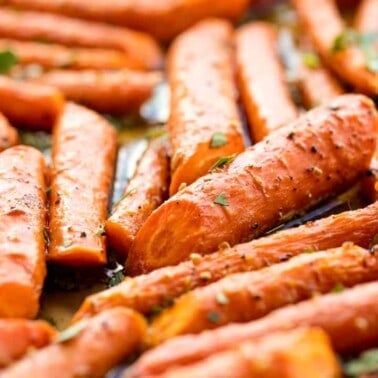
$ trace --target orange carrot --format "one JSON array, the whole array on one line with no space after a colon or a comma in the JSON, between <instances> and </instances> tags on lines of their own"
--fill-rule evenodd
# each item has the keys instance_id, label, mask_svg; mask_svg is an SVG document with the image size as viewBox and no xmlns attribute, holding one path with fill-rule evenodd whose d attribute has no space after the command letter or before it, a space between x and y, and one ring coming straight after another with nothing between
<instances>
[{"instance_id":1,"label":"orange carrot","mask_svg":"<svg viewBox=\"0 0 378 378\"><path fill-rule=\"evenodd\" d=\"M4 116L0 113L0 152L8 148L17 144L18 142L18 133L16 129L12 127Z\"/></svg>"},{"instance_id":2,"label":"orange carrot","mask_svg":"<svg viewBox=\"0 0 378 378\"><path fill-rule=\"evenodd\" d=\"M50 200L50 241L48 258L51 262L70 265L97 265L106 263L106 253L104 233L104 224L106 217L109 194L114 168L116 149L116 133L113 127L99 115L87 109L69 102L65 108L62 116L55 128L53 134L52 159L52 170Z\"/></svg>"},{"instance_id":3,"label":"orange carrot","mask_svg":"<svg viewBox=\"0 0 378 378\"><path fill-rule=\"evenodd\" d=\"M374 32L378 31L378 4L377 0L362 0L358 8L354 24L357 30L364 32Z\"/></svg>"},{"instance_id":4,"label":"orange carrot","mask_svg":"<svg viewBox=\"0 0 378 378\"><path fill-rule=\"evenodd\" d=\"M280 63L277 49L278 41L278 36L275 28L272 24L264 22L253 22L242 27L237 31L236 38L237 61L239 85L244 106L247 114L250 131L254 141L259 141L276 129L288 122L293 120L299 115L295 105L290 96L288 85L285 81L285 77L283 68Z\"/></svg>"},{"instance_id":5,"label":"orange carrot","mask_svg":"<svg viewBox=\"0 0 378 378\"><path fill-rule=\"evenodd\" d=\"M366 97L359 95L345 95L337 98L327 105L308 112L296 121L276 131L269 137L239 155L228 165L199 179L193 184L182 190L153 212L138 232L128 257L127 267L130 274L137 274L183 261L193 253L205 254L213 252L223 241L232 245L258 237L271 228L299 212L309 208L321 199L345 190L367 170L375 147L376 132L378 124L378 116L373 103Z\"/></svg>"}]
</instances>

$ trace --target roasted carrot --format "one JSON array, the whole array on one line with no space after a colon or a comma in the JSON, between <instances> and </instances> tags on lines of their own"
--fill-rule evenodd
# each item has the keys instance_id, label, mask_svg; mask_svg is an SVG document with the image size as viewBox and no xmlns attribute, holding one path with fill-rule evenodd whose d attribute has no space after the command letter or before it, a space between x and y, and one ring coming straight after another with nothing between
<instances>
[{"instance_id":1,"label":"roasted carrot","mask_svg":"<svg viewBox=\"0 0 378 378\"><path fill-rule=\"evenodd\" d=\"M172 378L176 377L185 378L201 377L214 378L226 377L231 372L233 378L248 378L252 377L259 378L320 378L342 378L341 369L335 354L332 349L329 338L323 330L316 328L300 328L300 329L274 333L254 342L245 342L236 345L231 350L222 352L198 362L184 367L174 368L168 368L166 372L152 376L156 378Z\"/></svg>"},{"instance_id":2,"label":"roasted carrot","mask_svg":"<svg viewBox=\"0 0 378 378\"><path fill-rule=\"evenodd\" d=\"M32 80L37 83L54 87L61 91L68 99L80 103L100 112L116 114L122 114L132 111L137 111L141 104L149 98L155 86L162 80L162 76L160 72L141 72L128 70L110 71L86 70L81 71L61 70L53 70L42 75L37 78Z\"/></svg>"},{"instance_id":3,"label":"roasted carrot","mask_svg":"<svg viewBox=\"0 0 378 378\"><path fill-rule=\"evenodd\" d=\"M172 160L171 165L172 175L170 187L170 194L177 192L181 185L190 184L199 177L205 174L220 157L240 152L244 149L241 124L238 113L236 91L233 74L232 27L227 21L213 19L204 21L196 25L181 35L176 39L169 51L169 61L168 76L171 93L171 112L167 126L172 146Z\"/></svg>"},{"instance_id":4,"label":"roasted carrot","mask_svg":"<svg viewBox=\"0 0 378 378\"><path fill-rule=\"evenodd\" d=\"M191 290L212 283L230 274L257 270L270 265L281 262L301 253L338 247L348 240L365 248L369 247L378 231L378 201L365 208L353 211L349 211L300 226L298 228L281 231L265 237L227 249L218 251L202 257L193 256L192 260L181 263L174 267L166 267L147 274L127 279L117 286L87 297L79 310L74 317L74 321L93 315L108 308L119 306L129 307L146 314L159 309L166 303Z\"/></svg>"},{"instance_id":5,"label":"roasted carrot","mask_svg":"<svg viewBox=\"0 0 378 378\"><path fill-rule=\"evenodd\" d=\"M294 122L276 131L269 137L242 153L226 166L199 179L193 184L182 190L153 212L138 232L128 257L127 267L130 274L136 274L183 261L192 253L206 254L214 251L224 241L232 245L255 238L296 213L308 208L320 200L346 189L368 168L375 146L375 135L378 123L378 116L372 101L362 95L345 95L335 99L329 104L310 111Z\"/></svg>"},{"instance_id":6,"label":"roasted carrot","mask_svg":"<svg viewBox=\"0 0 378 378\"><path fill-rule=\"evenodd\" d=\"M355 26L357 30L365 32L374 32L378 31L378 0L362 0L358 8L355 20Z\"/></svg>"},{"instance_id":7,"label":"roasted carrot","mask_svg":"<svg viewBox=\"0 0 378 378\"><path fill-rule=\"evenodd\" d=\"M123 25L136 29L142 30L162 40L169 40L198 21L205 18L212 17L226 18L232 20L238 20L248 7L249 0L218 0L215 2L211 0L172 0L168 2L152 1L140 1L136 0L118 1L95 0L90 3L73 0L6 0L4 4L16 6L20 8L32 9L70 15L76 17L96 20Z\"/></svg>"},{"instance_id":8,"label":"roasted carrot","mask_svg":"<svg viewBox=\"0 0 378 378\"><path fill-rule=\"evenodd\" d=\"M105 224L106 235L109 243L119 255L125 258L138 230L153 210L161 204L165 198L167 191L169 171L167 151L167 147L165 141L158 139L152 141L140 161L134 176L127 186L123 197L116 207L113 213Z\"/></svg>"},{"instance_id":9,"label":"roasted carrot","mask_svg":"<svg viewBox=\"0 0 378 378\"><path fill-rule=\"evenodd\" d=\"M31 354L22 359L1 372L1 378L10 377L14 378L29 377L48 378L53 376L57 378L70 377L103 377L108 370L138 349L144 335L146 327L145 320L138 314L128 309L116 308L105 312L86 322L84 321L73 330L64 332L57 338L55 343Z\"/></svg>"},{"instance_id":10,"label":"roasted carrot","mask_svg":"<svg viewBox=\"0 0 378 378\"><path fill-rule=\"evenodd\" d=\"M46 272L45 261L45 250L46 244L44 236L44 232L46 217L46 202L45 165L43 155L33 148L25 146L16 146L3 151L0 155L0 286L0 317L34 318L37 314L39 309L39 300Z\"/></svg>"},{"instance_id":11,"label":"roasted carrot","mask_svg":"<svg viewBox=\"0 0 378 378\"><path fill-rule=\"evenodd\" d=\"M16 129L12 127L4 116L0 113L0 152L18 143L18 133Z\"/></svg>"},{"instance_id":12,"label":"roasted carrot","mask_svg":"<svg viewBox=\"0 0 378 378\"><path fill-rule=\"evenodd\" d=\"M329 336L336 351L342 353L353 351L363 350L374 345L378 342L378 303L376 299L378 294L378 282L363 284L341 292L326 294L298 304L285 307L275 311L261 319L244 324L235 324L204 332L199 335L188 335L175 338L143 354L130 370L128 377L144 377L164 372L168 366L186 365L203 359L214 353L233 348L236 344L246 341L253 341L274 332L292 329L303 326L312 326L322 328Z\"/></svg>"},{"instance_id":13,"label":"roasted carrot","mask_svg":"<svg viewBox=\"0 0 378 378\"><path fill-rule=\"evenodd\" d=\"M30 348L41 348L49 344L55 336L55 330L47 323L41 320L35 321L20 319L0 319L0 369L20 358L27 353Z\"/></svg>"},{"instance_id":14,"label":"roasted carrot","mask_svg":"<svg viewBox=\"0 0 378 378\"><path fill-rule=\"evenodd\" d=\"M157 43L152 37L147 34L124 28L62 16L30 11L11 10L10 8L0 7L0 37L24 40L52 42L70 46L77 46L116 49L121 51L126 55L133 66L142 69L156 69L160 67L162 63L162 53Z\"/></svg>"},{"instance_id":15,"label":"roasted carrot","mask_svg":"<svg viewBox=\"0 0 378 378\"><path fill-rule=\"evenodd\" d=\"M13 124L24 128L50 130L63 109L64 103L64 98L60 91L49 86L39 84L22 82L11 79L5 76L0 76L0 110L9 120Z\"/></svg>"},{"instance_id":16,"label":"roasted carrot","mask_svg":"<svg viewBox=\"0 0 378 378\"><path fill-rule=\"evenodd\" d=\"M108 200L114 168L116 149L116 131L107 121L97 114L83 107L69 102L65 108L63 113L53 132L51 189L50 194L50 241L48 257L51 262L70 265L97 265L106 263L106 251L104 233L104 223L106 219Z\"/></svg>"},{"instance_id":17,"label":"roasted carrot","mask_svg":"<svg viewBox=\"0 0 378 378\"><path fill-rule=\"evenodd\" d=\"M272 24L265 22L253 22L240 28L236 34L236 50L238 73L238 77L242 100L246 111L249 124L249 128L254 141L260 141L274 130L288 122L293 120L298 116L298 112L294 103L290 96L289 88L285 80L285 74L278 57L278 36L277 31Z\"/></svg>"},{"instance_id":18,"label":"roasted carrot","mask_svg":"<svg viewBox=\"0 0 378 378\"><path fill-rule=\"evenodd\" d=\"M345 37L345 26L337 9L336 3L332 0L292 0L301 22L311 38L315 48L322 58L337 75L360 91L371 95L378 94L378 74L370 69L364 52L356 44L352 44L341 42Z\"/></svg>"}]
</instances>

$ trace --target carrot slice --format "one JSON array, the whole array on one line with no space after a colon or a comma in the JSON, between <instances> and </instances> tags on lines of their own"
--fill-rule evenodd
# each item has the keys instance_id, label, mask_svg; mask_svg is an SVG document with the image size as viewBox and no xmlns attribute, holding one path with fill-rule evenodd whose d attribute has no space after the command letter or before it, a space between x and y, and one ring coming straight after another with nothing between
<instances>
[{"instance_id":1,"label":"carrot slice","mask_svg":"<svg viewBox=\"0 0 378 378\"><path fill-rule=\"evenodd\" d=\"M293 120L299 115L295 105L290 96L289 89L285 79L284 70L280 63L277 49L278 41L277 31L274 25L264 22L253 22L238 29L236 36L236 51L238 71L239 86L241 91L242 100L247 114L250 131L254 141L259 141L276 129L288 122Z\"/></svg>"},{"instance_id":2,"label":"carrot slice","mask_svg":"<svg viewBox=\"0 0 378 378\"><path fill-rule=\"evenodd\" d=\"M178 37L173 44L169 52L169 62L168 77L171 90L171 114L167 125L170 135L173 153L171 166L172 174L170 189L170 195L174 194L182 184L190 184L199 177L206 173L211 166L221 157L240 152L244 149L241 124L236 103L236 92L233 74L232 41L233 43L232 26L226 21L213 19L201 22Z\"/></svg>"},{"instance_id":3,"label":"carrot slice","mask_svg":"<svg viewBox=\"0 0 378 378\"><path fill-rule=\"evenodd\" d=\"M6 118L0 113L0 152L8 148L17 144L18 142L18 133L16 129L11 126Z\"/></svg>"},{"instance_id":4,"label":"carrot slice","mask_svg":"<svg viewBox=\"0 0 378 378\"><path fill-rule=\"evenodd\" d=\"M162 203L167 193L168 177L169 165L168 164L167 147L165 141L158 139L151 142L139 163L134 176L127 186L122 199L117 205L112 215L108 219L105 224L105 228L108 241L117 253L125 259L129 249L135 238L136 233L154 209Z\"/></svg>"},{"instance_id":5,"label":"carrot slice","mask_svg":"<svg viewBox=\"0 0 378 378\"><path fill-rule=\"evenodd\" d=\"M375 0L362 0L357 10L356 18L354 23L357 30L364 32L374 32L378 31L378 2Z\"/></svg>"},{"instance_id":6,"label":"carrot slice","mask_svg":"<svg viewBox=\"0 0 378 378\"><path fill-rule=\"evenodd\" d=\"M128 309L116 308L105 312L90 320L82 323L74 329L62 333L53 344L31 354L2 371L1 376L5 377L28 377L49 378L53 373L55 377L103 377L108 370L138 349L146 329L145 320L138 314Z\"/></svg>"},{"instance_id":7,"label":"carrot slice","mask_svg":"<svg viewBox=\"0 0 378 378\"><path fill-rule=\"evenodd\" d=\"M162 63L162 55L161 50L158 44L152 37L147 34L129 29L93 22L81 20L60 15L54 15L37 12L15 10L8 8L0 7L0 37L24 40L51 42L59 43L64 45L73 46L106 48L119 50L126 54L133 66L142 69L155 69L160 67Z\"/></svg>"},{"instance_id":8,"label":"carrot slice","mask_svg":"<svg viewBox=\"0 0 378 378\"><path fill-rule=\"evenodd\" d=\"M46 272L45 261L45 252L46 244L44 236L44 232L46 217L46 202L45 165L43 155L33 148L25 146L16 146L3 151L0 155L0 286L0 317L34 318L37 314L39 309L39 300Z\"/></svg>"},{"instance_id":9,"label":"carrot slice","mask_svg":"<svg viewBox=\"0 0 378 378\"><path fill-rule=\"evenodd\" d=\"M68 103L65 108L62 116L55 128L53 134L52 159L53 166L51 180L50 203L50 241L48 258L51 262L70 265L97 265L106 263L106 251L104 233L104 223L106 219L109 194L113 175L116 151L116 131L107 121L97 114L76 104Z\"/></svg>"},{"instance_id":10,"label":"carrot slice","mask_svg":"<svg viewBox=\"0 0 378 378\"><path fill-rule=\"evenodd\" d=\"M368 168L375 146L376 132L378 124L378 115L371 100L361 95L345 95L337 98L327 105L308 112L296 121L274 132L271 136L242 153L226 166L199 179L193 184L178 193L153 212L139 231L128 257L127 267L130 274L137 274L183 261L193 253L205 254L213 252L224 241L232 245L258 237L269 229L300 211L308 208L326 197L344 190L360 177Z\"/></svg>"}]
</instances>

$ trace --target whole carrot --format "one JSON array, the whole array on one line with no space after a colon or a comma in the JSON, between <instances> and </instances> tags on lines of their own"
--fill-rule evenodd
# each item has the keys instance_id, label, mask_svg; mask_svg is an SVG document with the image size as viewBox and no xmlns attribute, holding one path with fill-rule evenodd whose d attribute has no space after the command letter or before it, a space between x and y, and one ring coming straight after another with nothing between
<instances>
[{"instance_id":1,"label":"whole carrot","mask_svg":"<svg viewBox=\"0 0 378 378\"><path fill-rule=\"evenodd\" d=\"M4 116L0 113L0 152L18 143L18 133L16 129L12 127Z\"/></svg>"}]
</instances>

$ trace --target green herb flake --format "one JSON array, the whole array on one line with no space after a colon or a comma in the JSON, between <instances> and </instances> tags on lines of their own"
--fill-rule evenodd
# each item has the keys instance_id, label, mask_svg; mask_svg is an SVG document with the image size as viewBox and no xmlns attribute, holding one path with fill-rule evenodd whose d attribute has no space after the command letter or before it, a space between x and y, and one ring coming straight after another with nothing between
<instances>
[{"instance_id":1,"label":"green herb flake","mask_svg":"<svg viewBox=\"0 0 378 378\"><path fill-rule=\"evenodd\" d=\"M228 140L225 134L221 132L215 132L212 136L210 143L210 148L214 148L221 147L227 144L228 142Z\"/></svg>"},{"instance_id":2,"label":"green herb flake","mask_svg":"<svg viewBox=\"0 0 378 378\"><path fill-rule=\"evenodd\" d=\"M358 356L359 357L348 362L344 366L344 371L348 377L358 377L362 375L367 374L373 373L378 371L378 348L374 348L364 352Z\"/></svg>"},{"instance_id":3,"label":"green herb flake","mask_svg":"<svg viewBox=\"0 0 378 378\"><path fill-rule=\"evenodd\" d=\"M229 300L227 296L222 292L218 292L220 293L217 293L215 298L218 304L222 305L226 305L229 304Z\"/></svg>"},{"instance_id":4,"label":"green herb flake","mask_svg":"<svg viewBox=\"0 0 378 378\"><path fill-rule=\"evenodd\" d=\"M345 50L347 48L352 45L357 43L358 39L358 35L353 29L347 28L337 36L334 40L331 51L333 52L337 52Z\"/></svg>"},{"instance_id":5,"label":"green herb flake","mask_svg":"<svg viewBox=\"0 0 378 378\"><path fill-rule=\"evenodd\" d=\"M230 155L228 156L224 156L220 158L219 159L210 169L210 171L214 170L214 169L223 167L224 166L230 162L234 159L235 155Z\"/></svg>"},{"instance_id":6,"label":"green herb flake","mask_svg":"<svg viewBox=\"0 0 378 378\"><path fill-rule=\"evenodd\" d=\"M68 248L73 245L73 241L71 240L67 240L63 243L63 247L66 248Z\"/></svg>"},{"instance_id":7,"label":"green herb flake","mask_svg":"<svg viewBox=\"0 0 378 378\"><path fill-rule=\"evenodd\" d=\"M215 324L218 324L220 320L220 316L218 312L212 311L208 313L207 314L207 319L211 322Z\"/></svg>"},{"instance_id":8,"label":"green herb flake","mask_svg":"<svg viewBox=\"0 0 378 378\"><path fill-rule=\"evenodd\" d=\"M87 319L83 319L61 332L60 333L57 337L55 341L57 343L61 343L66 342L74 338L80 334L84 329L89 321Z\"/></svg>"},{"instance_id":9,"label":"green herb flake","mask_svg":"<svg viewBox=\"0 0 378 378\"><path fill-rule=\"evenodd\" d=\"M314 53L310 52L307 52L302 54L302 61L305 66L311 69L316 69L320 67L320 60L318 56Z\"/></svg>"},{"instance_id":10,"label":"green herb flake","mask_svg":"<svg viewBox=\"0 0 378 378\"><path fill-rule=\"evenodd\" d=\"M344 291L345 289L344 285L341 283L337 283L332 290L332 293L340 293Z\"/></svg>"},{"instance_id":11,"label":"green herb flake","mask_svg":"<svg viewBox=\"0 0 378 378\"><path fill-rule=\"evenodd\" d=\"M151 314L153 315L157 315L161 313L163 311L163 307L158 305L154 305L151 310Z\"/></svg>"},{"instance_id":12,"label":"green herb flake","mask_svg":"<svg viewBox=\"0 0 378 378\"><path fill-rule=\"evenodd\" d=\"M95 234L97 236L104 236L105 234L105 225L104 223L100 225L97 230Z\"/></svg>"},{"instance_id":13,"label":"green herb flake","mask_svg":"<svg viewBox=\"0 0 378 378\"><path fill-rule=\"evenodd\" d=\"M18 63L18 59L17 57L12 51L8 50L2 50L4 51L0 51L0 73L3 74L8 73L12 67Z\"/></svg>"},{"instance_id":14,"label":"green herb flake","mask_svg":"<svg viewBox=\"0 0 378 378\"><path fill-rule=\"evenodd\" d=\"M226 194L221 194L219 195L215 198L214 203L222 206L229 206L229 203L225 195Z\"/></svg>"}]
</instances>

